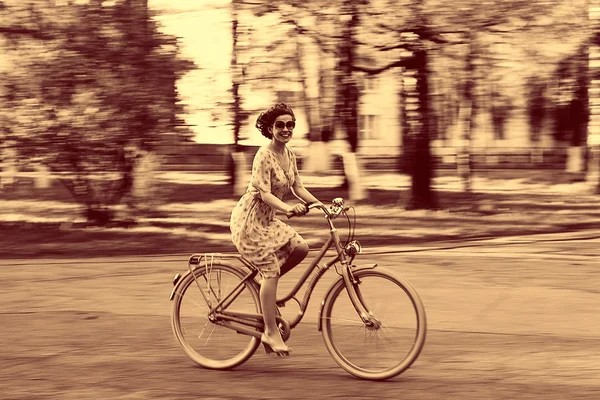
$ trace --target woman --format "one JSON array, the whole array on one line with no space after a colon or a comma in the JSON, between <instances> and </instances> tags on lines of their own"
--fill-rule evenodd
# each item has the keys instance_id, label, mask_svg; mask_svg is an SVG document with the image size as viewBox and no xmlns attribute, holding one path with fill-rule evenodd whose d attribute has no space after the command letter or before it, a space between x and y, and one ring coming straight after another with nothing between
<instances>
[{"instance_id":1,"label":"woman","mask_svg":"<svg viewBox=\"0 0 600 400\"><path fill-rule=\"evenodd\" d=\"M251 181L247 191L241 198L232 213L230 223L233 242L241 255L253 263L261 272L260 300L265 324L265 329L261 339L268 353L273 352L280 356L288 355L291 350L283 341L276 323L276 296L279 277L297 265L307 256L309 248L304 239L289 226L274 216L277 210L290 215L305 215L308 210L305 203L319 202L303 185L299 175L295 155L286 145L291 141L295 124L294 112L284 103L279 103L259 115L256 126L263 135L271 140L269 144L261 147L254 156ZM285 203L282 198L291 190L301 202L291 206Z\"/></svg>"}]
</instances>

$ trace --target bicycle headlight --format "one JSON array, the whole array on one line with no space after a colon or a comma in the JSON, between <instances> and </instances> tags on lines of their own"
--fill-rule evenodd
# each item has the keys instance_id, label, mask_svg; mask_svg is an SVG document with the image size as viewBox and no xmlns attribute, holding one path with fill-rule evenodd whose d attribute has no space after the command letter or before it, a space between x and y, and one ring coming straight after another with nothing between
<instances>
[{"instance_id":1,"label":"bicycle headlight","mask_svg":"<svg viewBox=\"0 0 600 400\"><path fill-rule=\"evenodd\" d=\"M348 256L353 257L362 252L362 249L358 240L353 240L347 244L345 248L345 252Z\"/></svg>"}]
</instances>

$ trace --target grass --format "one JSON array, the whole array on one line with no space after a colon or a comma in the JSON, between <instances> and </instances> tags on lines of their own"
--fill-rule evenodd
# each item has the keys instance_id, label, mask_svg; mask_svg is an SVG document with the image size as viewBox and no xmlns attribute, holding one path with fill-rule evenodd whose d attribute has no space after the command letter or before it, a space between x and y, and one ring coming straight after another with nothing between
<instances>
[{"instance_id":1,"label":"grass","mask_svg":"<svg viewBox=\"0 0 600 400\"><path fill-rule=\"evenodd\" d=\"M138 224L128 228L116 226L109 229L88 227L83 223L65 223L64 220L73 220L76 211L69 193L60 183L54 183L52 188L41 190L22 184L10 191L4 191L0 200L11 200L3 211L15 214L24 213L28 215L25 219L0 222L0 258L102 256L113 255L188 254L194 252L233 251L229 236L229 214L238 197L232 195L228 185L182 184L167 182L161 185L160 198L162 206L154 217L141 219ZM410 193L406 190L369 190L368 199L354 203L357 215L357 236L366 247L384 245L391 246L438 241L459 240L550 232L573 231L600 227L600 213L597 206L598 197L587 195L563 195L504 193L474 193L470 195L449 191L436 191L442 209L437 211L406 211L403 207L408 201ZM321 217L312 213L305 217L288 221L315 247L321 244L327 232ZM325 203L335 197L348 197L347 191L339 188L317 188L311 191ZM343 238L347 232L345 221L339 220L337 225ZM55 221L42 218L49 216L56 217Z\"/></svg>"}]
</instances>

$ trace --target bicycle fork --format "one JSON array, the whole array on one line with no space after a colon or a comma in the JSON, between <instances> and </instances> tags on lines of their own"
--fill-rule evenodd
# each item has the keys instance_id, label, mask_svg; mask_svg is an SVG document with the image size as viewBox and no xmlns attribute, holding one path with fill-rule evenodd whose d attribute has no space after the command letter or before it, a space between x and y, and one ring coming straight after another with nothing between
<instances>
[{"instance_id":1,"label":"bicycle fork","mask_svg":"<svg viewBox=\"0 0 600 400\"><path fill-rule=\"evenodd\" d=\"M379 329L381 326L381 322L370 310L363 297L359 287L360 283L359 279L355 277L354 273L347 263L342 263L342 275L348 295L353 306L364 324L368 327L375 330ZM365 268L374 268L378 265L373 263L373 265Z\"/></svg>"}]
</instances>

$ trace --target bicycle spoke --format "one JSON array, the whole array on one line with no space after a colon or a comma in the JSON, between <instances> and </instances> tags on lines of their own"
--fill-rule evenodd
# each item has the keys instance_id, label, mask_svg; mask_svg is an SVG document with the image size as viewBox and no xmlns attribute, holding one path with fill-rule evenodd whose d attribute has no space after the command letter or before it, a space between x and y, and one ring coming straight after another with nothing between
<instances>
[{"instance_id":1,"label":"bicycle spoke","mask_svg":"<svg viewBox=\"0 0 600 400\"><path fill-rule=\"evenodd\" d=\"M195 301L191 300L190 302L200 309L202 310L206 310L206 307L205 307L201 304Z\"/></svg>"},{"instance_id":2,"label":"bicycle spoke","mask_svg":"<svg viewBox=\"0 0 600 400\"><path fill-rule=\"evenodd\" d=\"M198 268L182 282L174 302L172 317L173 330L179 342L186 353L193 361L204 367L218 369L227 369L235 366L247 360L254 352L260 343L256 338L242 334L227 326L212 322L209 318L209 311L225 299L219 309L224 311L233 305L235 309L246 314L255 314L259 312L259 300L258 293L254 288L243 281L247 273L238 268L215 263L206 268ZM210 306L202 303L210 302ZM198 288L202 293L197 293Z\"/></svg>"},{"instance_id":3,"label":"bicycle spoke","mask_svg":"<svg viewBox=\"0 0 600 400\"><path fill-rule=\"evenodd\" d=\"M210 339L210 338L214 332L216 328L215 328L213 324L213 328L208 336L208 337L205 342L204 345L205 346L206 346L208 342Z\"/></svg>"},{"instance_id":4,"label":"bicycle spoke","mask_svg":"<svg viewBox=\"0 0 600 400\"><path fill-rule=\"evenodd\" d=\"M360 298L368 313L371 321L363 322L348 295L342 280L325 299L322 319L324 326L323 333L326 346L336 362L351 374L368 379L387 379L400 373L414 362L422 346L424 339L424 314L418 315L423 311L415 306L417 301L409 295L396 276L376 270L364 270L357 272L360 282ZM422 324L418 323L422 317Z\"/></svg>"},{"instance_id":5,"label":"bicycle spoke","mask_svg":"<svg viewBox=\"0 0 600 400\"><path fill-rule=\"evenodd\" d=\"M360 334L362 330L364 338L372 343L379 341L380 342L385 342L392 346L396 345L401 343L398 341L393 341L389 336L385 334L385 330L391 334L394 333L386 326L382 325L380 329L376 330L371 329L367 327L365 323L358 319L358 315L356 320L345 318L328 318L329 320L333 320L339 322L348 322L351 324L345 325L349 330L350 335L353 329L356 334Z\"/></svg>"},{"instance_id":6,"label":"bicycle spoke","mask_svg":"<svg viewBox=\"0 0 600 400\"><path fill-rule=\"evenodd\" d=\"M394 345L394 341L393 340L388 338L388 335L386 335L382 332L383 333L379 336L385 337L388 340L390 344ZM393 333L389 328L385 327L384 327L382 329L390 333L390 335L393 335ZM400 342L396 340L396 344L399 344Z\"/></svg>"},{"instance_id":7,"label":"bicycle spoke","mask_svg":"<svg viewBox=\"0 0 600 400\"><path fill-rule=\"evenodd\" d=\"M210 321L208 321L204 324L204 328L203 326L202 330L198 336L199 339L201 339L204 332L209 324L211 324Z\"/></svg>"},{"instance_id":8,"label":"bicycle spoke","mask_svg":"<svg viewBox=\"0 0 600 400\"><path fill-rule=\"evenodd\" d=\"M360 320L358 321L353 319L336 317L334 318L329 317L323 319L333 320L341 322L349 322L355 325L361 326L365 324ZM357 318L359 318L358 315Z\"/></svg>"},{"instance_id":9,"label":"bicycle spoke","mask_svg":"<svg viewBox=\"0 0 600 400\"><path fill-rule=\"evenodd\" d=\"M399 341L395 341L395 342L386 335L381 334L377 333L373 333L373 335L372 336L380 340L381 343L385 342L390 345L392 346L396 346L401 343Z\"/></svg>"}]
</instances>

